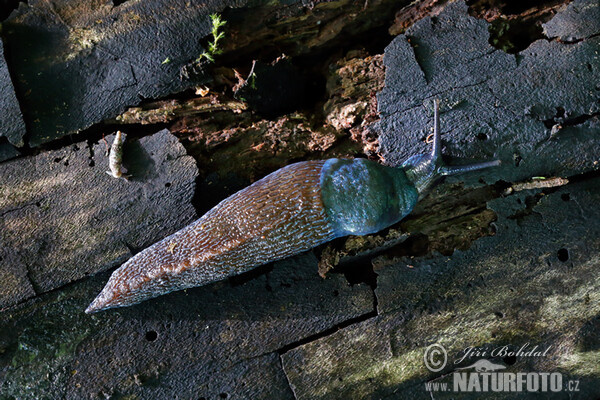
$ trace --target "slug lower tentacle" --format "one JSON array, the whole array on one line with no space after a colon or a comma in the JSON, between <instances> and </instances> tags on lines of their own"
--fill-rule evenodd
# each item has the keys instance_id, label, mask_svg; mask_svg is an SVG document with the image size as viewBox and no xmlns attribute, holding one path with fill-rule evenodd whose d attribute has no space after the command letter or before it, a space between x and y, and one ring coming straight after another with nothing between
<instances>
[{"instance_id":1,"label":"slug lower tentacle","mask_svg":"<svg viewBox=\"0 0 600 400\"><path fill-rule=\"evenodd\" d=\"M433 151L429 154L410 157L400 168L389 167L364 159L335 159L300 162L280 169L224 200L191 225L162 240L134 256L115 271L102 291L85 311L89 313L110 308L128 306L173 291L198 286L239 274L260 265L294 255L341 236L375 233L399 221L411 212L416 203L440 177L498 165L498 161L455 167L446 166L441 159L438 106L436 100Z\"/></svg>"}]
</instances>

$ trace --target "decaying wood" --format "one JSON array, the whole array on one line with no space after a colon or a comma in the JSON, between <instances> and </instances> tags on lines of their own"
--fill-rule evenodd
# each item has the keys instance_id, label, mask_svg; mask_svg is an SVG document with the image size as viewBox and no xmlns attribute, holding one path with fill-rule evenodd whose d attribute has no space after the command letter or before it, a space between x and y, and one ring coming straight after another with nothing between
<instances>
[{"instance_id":1,"label":"decaying wood","mask_svg":"<svg viewBox=\"0 0 600 400\"><path fill-rule=\"evenodd\" d=\"M230 111L234 113L240 113L248 108L244 102L233 100L215 94L196 98L184 102L177 100L168 100L148 103L138 107L131 107L124 113L116 117L115 123L126 124L154 124L167 123L177 119L185 117L194 118L202 118L204 114L220 111Z\"/></svg>"},{"instance_id":2,"label":"decaying wood","mask_svg":"<svg viewBox=\"0 0 600 400\"><path fill-rule=\"evenodd\" d=\"M331 65L326 88L328 100L317 110L300 111L273 118L262 118L250 112L244 102L235 99L230 95L210 95L183 100L175 100L149 103L143 107L134 107L117 117L117 121L122 124L170 123L170 131L178 135L186 144L188 150L199 162L201 173L206 176L216 171L221 177L233 174L246 181L253 181L266 174L289 163L289 160L322 158L363 154L372 157L376 157L377 139L370 127L378 118L376 110L376 94L383 86L384 72L381 55L369 56L359 52L353 52Z\"/></svg>"},{"instance_id":3,"label":"decaying wood","mask_svg":"<svg viewBox=\"0 0 600 400\"><path fill-rule=\"evenodd\" d=\"M243 398L328 399L430 398L423 382L442 381L454 371L450 362L439 374L428 371L423 362L424 351L431 343L443 344L452 363L468 346L518 346L527 342L550 348L548 358L493 358L510 372L558 371L580 382L582 398L598 398L598 264L598 165L600 118L595 89L600 28L593 18L600 9L594 0L541 1L536 10L495 1L437 2L345 1L235 4L233 8L211 2L227 21L223 50L213 64L192 64L188 78L168 85L189 91L170 95L134 68L137 83L122 81L118 90L132 95L109 113L88 114L71 127L106 121L76 136L78 151L65 139L1 165L8 201L0 213L0 221L10 221L0 235L0 308L0 353L0 395L18 398ZM88 316L82 312L106 282L109 266L212 206L232 192L291 162L317 158L362 156L396 167L409 155L427 151L433 97L441 100L444 149L449 164L461 164L465 158L502 158L503 167L446 181L420 202L407 219L375 235L342 238L306 254L271 264L230 280L161 297L129 308ZM155 144L132 154L145 160L136 166L141 182L99 181L94 172L106 170L102 135L108 136L114 127L127 132L133 144L140 137ZM291 102L291 109L270 113L258 108L259 102L296 96L253 89L251 73L257 71L287 88L292 76L318 92L307 102ZM60 5L50 19L62 18L80 53L90 55L81 45L100 51L103 43L92 43L85 24L97 23L64 8L67 3L30 1L15 18L33 18L26 11ZM30 76L17 68L11 71L26 123L41 132L30 100L19 77ZM149 69L180 80L180 70L199 54L161 60ZM101 1L85 6L105 8L102 15L129 15L132 30L142 22L126 12L142 5L138 2L117 6ZM165 7L147 27L161 27L161 17L186 14L184 1L180 10ZM157 126L169 128L168 141L153 141ZM162 99L139 101L139 86L152 93ZM480 398L450 392L434 394L436 398ZM190 49L202 49L208 39L194 36ZM204 26L193 32L209 32L209 17L200 12ZM82 205L86 190L101 201ZM42 189L26 192L25 176ZM105 73L120 63L107 56ZM76 81L84 92L93 81ZM60 126L54 138L71 130Z\"/></svg>"}]
</instances>

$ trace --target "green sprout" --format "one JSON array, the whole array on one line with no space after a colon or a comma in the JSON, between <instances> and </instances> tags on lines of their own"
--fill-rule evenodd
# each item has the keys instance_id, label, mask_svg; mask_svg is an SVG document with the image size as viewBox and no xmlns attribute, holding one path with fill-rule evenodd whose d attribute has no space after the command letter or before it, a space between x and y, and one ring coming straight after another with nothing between
<instances>
[{"instance_id":1,"label":"green sprout","mask_svg":"<svg viewBox=\"0 0 600 400\"><path fill-rule=\"evenodd\" d=\"M218 45L219 40L223 39L225 35L223 31L219 32L219 29L225 25L226 21L222 20L220 14L211 14L210 17L212 24L212 41L208 43L208 51L203 52L197 59L196 62L200 62L204 58L211 62L214 62L214 56L222 53L222 49L219 48Z\"/></svg>"}]
</instances>

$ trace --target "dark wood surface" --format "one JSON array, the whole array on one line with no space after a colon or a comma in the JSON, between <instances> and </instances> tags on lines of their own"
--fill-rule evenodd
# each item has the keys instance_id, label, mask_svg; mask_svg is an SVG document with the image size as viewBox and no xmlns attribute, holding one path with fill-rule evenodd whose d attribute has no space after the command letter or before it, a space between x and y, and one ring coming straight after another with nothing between
<instances>
[{"instance_id":1,"label":"dark wood surface","mask_svg":"<svg viewBox=\"0 0 600 400\"><path fill-rule=\"evenodd\" d=\"M4 141L12 159L0 164L0 399L166 399L326 399L483 398L480 393L426 392L425 382L448 382L453 371L471 365L477 357L458 362L467 347L516 349L527 344L549 350L544 357L482 356L512 372L562 372L564 380L579 380L579 393L549 393L544 397L591 399L600 396L598 363L600 210L600 120L599 3L595 0L578 0L568 4L556 1L518 7L499 2L423 1L411 5L382 1L359 2L211 3L204 9L178 4L124 2L113 9L111 2L86 2L91 15L75 15L65 2L29 2L9 17L1 31L7 54L0 71L8 70L14 86L3 84L2 127L20 125L21 114L8 112L17 100L25 122L24 143ZM229 280L166 295L135 306L88 315L82 312L105 284L112 270L134 253L189 223L228 195L280 167L298 160L362 156L397 166L409 155L427 151L434 97L440 99L444 151L450 164L500 157L503 166L447 180L421 201L406 220L377 234L339 239L309 252L264 266ZM109 24L114 37L97 37L71 61L62 58L57 70L49 67L57 58L30 61L99 24ZM227 20L222 52L212 64L192 65L208 41L209 13L217 11ZM116 128L126 132L125 162L134 178L129 182L109 177L106 148ZM78 75L68 96L63 90L40 110L49 86L27 87L62 71ZM440 372L429 372L423 361L425 349L436 342L446 348L449 363ZM121 61L144 69L135 82L108 89L103 83L116 82ZM58 29L61 34L36 44L31 35L17 38L16 31L32 29L34 21L44 33ZM105 48L131 46L128 57L111 57ZM136 64L130 59L150 43L157 48ZM176 54L173 65L150 55ZM494 393L484 398L515 398L515 393ZM179 76L186 64L193 73L191 79ZM30 41L31 47L15 51L20 41ZM105 76L85 56L102 63ZM540 394L523 392L517 398L538 398ZM18 140L23 130L2 133ZM51 111L65 95L70 102ZM134 15L154 16L141 22ZM69 122L59 129L58 118Z\"/></svg>"}]
</instances>

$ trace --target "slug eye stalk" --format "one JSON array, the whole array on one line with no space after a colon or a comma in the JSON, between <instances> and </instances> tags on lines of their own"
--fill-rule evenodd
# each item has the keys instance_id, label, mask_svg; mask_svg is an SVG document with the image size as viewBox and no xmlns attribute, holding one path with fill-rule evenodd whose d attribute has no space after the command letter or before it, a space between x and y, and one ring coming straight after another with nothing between
<instances>
[{"instance_id":1,"label":"slug eye stalk","mask_svg":"<svg viewBox=\"0 0 600 400\"><path fill-rule=\"evenodd\" d=\"M458 166L449 166L444 163L441 152L440 122L439 111L439 102L436 98L434 101L434 121L433 144L431 154L421 154L413 156L406 160L402 165L408 177L414 184L421 198L426 193L437 180L444 176L454 175L500 165L501 160L495 160Z\"/></svg>"},{"instance_id":2,"label":"slug eye stalk","mask_svg":"<svg viewBox=\"0 0 600 400\"><path fill-rule=\"evenodd\" d=\"M446 176L459 174L487 168L501 165L501 160L495 160L459 166L449 166L444 164L442 159L441 150L440 125L439 110L439 99L434 99L434 131L432 155L434 159L438 160L438 164L442 164L438 168L440 176Z\"/></svg>"},{"instance_id":3,"label":"slug eye stalk","mask_svg":"<svg viewBox=\"0 0 600 400\"><path fill-rule=\"evenodd\" d=\"M493 160L479 163L471 164L460 166L444 166L440 167L439 172L440 176L447 176L459 174L487 168L501 165L501 160Z\"/></svg>"}]
</instances>

